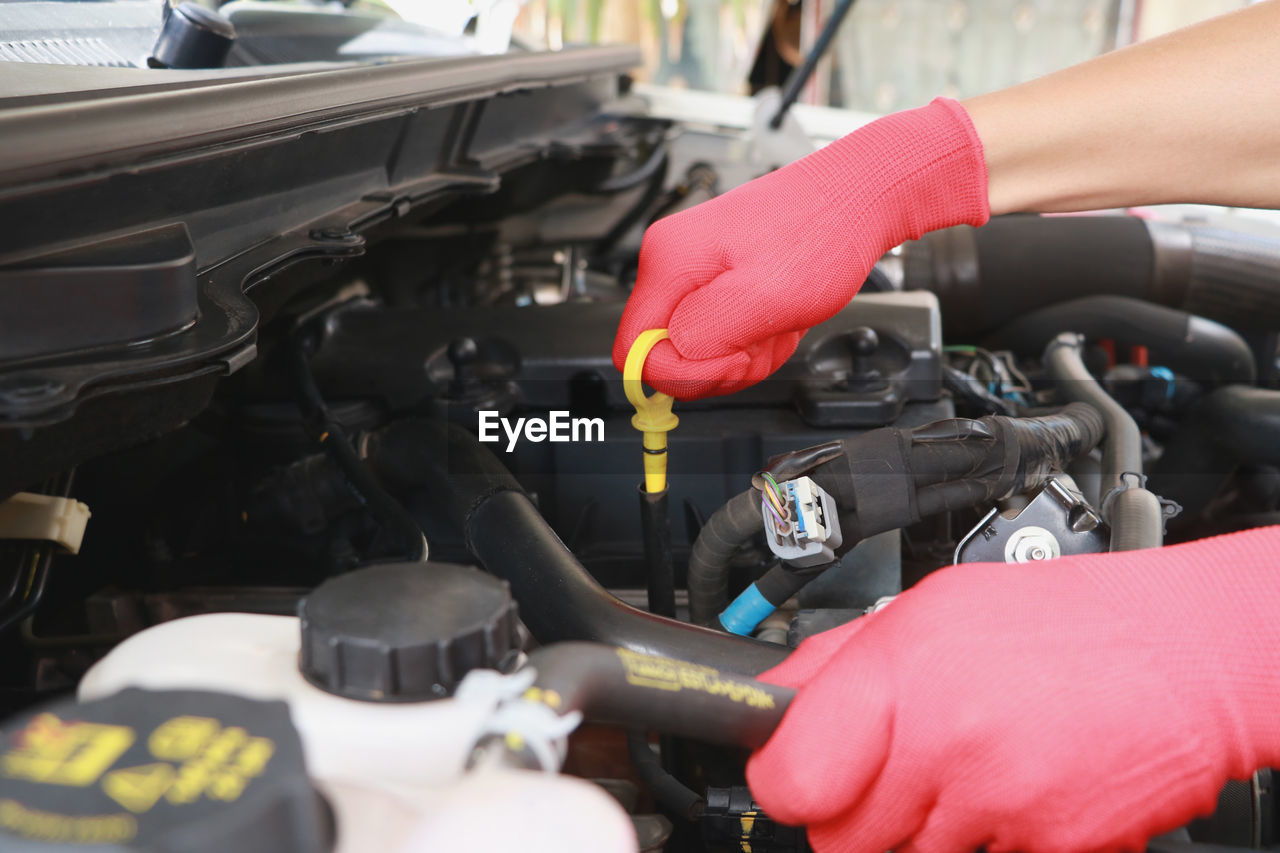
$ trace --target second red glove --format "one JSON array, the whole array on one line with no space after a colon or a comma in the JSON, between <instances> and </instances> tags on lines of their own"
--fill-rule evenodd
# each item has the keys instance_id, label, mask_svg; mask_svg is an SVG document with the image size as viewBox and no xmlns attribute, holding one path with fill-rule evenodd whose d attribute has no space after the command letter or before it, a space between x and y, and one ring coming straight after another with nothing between
<instances>
[{"instance_id":1,"label":"second red glove","mask_svg":"<svg viewBox=\"0 0 1280 853\"><path fill-rule=\"evenodd\" d=\"M1141 850L1146 839L1212 810L1222 784L1280 760L1280 669L1275 660L1280 637L1280 527L1269 527L1166 548L1069 557L1037 564L958 566L942 570L873 615L813 638L761 679L799 689L780 727L747 766L752 793L772 818L809 826L809 840L820 853L878 853L885 850L966 853L984 846L991 851Z\"/></svg>"}]
</instances>

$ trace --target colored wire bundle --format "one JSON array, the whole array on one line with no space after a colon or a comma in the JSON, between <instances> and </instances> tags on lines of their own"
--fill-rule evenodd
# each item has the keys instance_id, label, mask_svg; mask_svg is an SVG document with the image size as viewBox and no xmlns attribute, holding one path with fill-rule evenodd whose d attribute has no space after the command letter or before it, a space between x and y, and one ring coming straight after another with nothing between
<instances>
[{"instance_id":1,"label":"colored wire bundle","mask_svg":"<svg viewBox=\"0 0 1280 853\"><path fill-rule=\"evenodd\" d=\"M970 376L986 385L989 392L1003 399L1011 399L1021 404L1026 404L1025 395L1033 393L1031 382L1018 367L1012 353L1007 351L994 352L980 347L964 345L952 345L943 347L945 352L961 361L968 359L967 368L962 365L957 365Z\"/></svg>"},{"instance_id":2,"label":"colored wire bundle","mask_svg":"<svg viewBox=\"0 0 1280 853\"><path fill-rule=\"evenodd\" d=\"M787 530L789 514L785 504L781 499L779 486L771 474L766 472L762 475L764 483L761 493L761 499L763 503L776 518L779 528L783 530Z\"/></svg>"}]
</instances>

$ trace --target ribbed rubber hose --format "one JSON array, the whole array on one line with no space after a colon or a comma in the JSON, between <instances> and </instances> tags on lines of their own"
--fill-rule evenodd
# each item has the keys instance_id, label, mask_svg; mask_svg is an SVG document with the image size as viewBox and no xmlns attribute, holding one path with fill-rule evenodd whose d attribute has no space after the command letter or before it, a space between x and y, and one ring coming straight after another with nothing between
<instances>
[{"instance_id":1,"label":"ribbed rubber hose","mask_svg":"<svg viewBox=\"0 0 1280 853\"><path fill-rule=\"evenodd\" d=\"M1079 334L1063 333L1050 343L1044 354L1045 365L1064 399L1090 404L1102 415L1106 432L1102 447L1101 513L1111 526L1111 551L1119 551L1158 547L1163 543L1163 513L1159 500L1145 488L1141 433L1137 424L1127 411L1107 393L1087 369L1082 358L1083 340Z\"/></svg>"},{"instance_id":2,"label":"ribbed rubber hose","mask_svg":"<svg viewBox=\"0 0 1280 853\"><path fill-rule=\"evenodd\" d=\"M1059 217L1017 214L995 217L983 228L961 226L936 231L903 246L904 287L934 291L941 301L945 337L954 340L980 337L1047 305L1087 296L1125 296L1178 308L1241 329L1280 329L1280 238L1208 226L1153 222L1125 216L1081 216Z\"/></svg>"},{"instance_id":3,"label":"ribbed rubber hose","mask_svg":"<svg viewBox=\"0 0 1280 853\"><path fill-rule=\"evenodd\" d=\"M735 554L756 535L763 532L764 526L760 508L760 493L753 488L735 496L715 511L703 526L694 543L688 564L687 577L691 621L696 625L712 627L728 600L729 564Z\"/></svg>"}]
</instances>

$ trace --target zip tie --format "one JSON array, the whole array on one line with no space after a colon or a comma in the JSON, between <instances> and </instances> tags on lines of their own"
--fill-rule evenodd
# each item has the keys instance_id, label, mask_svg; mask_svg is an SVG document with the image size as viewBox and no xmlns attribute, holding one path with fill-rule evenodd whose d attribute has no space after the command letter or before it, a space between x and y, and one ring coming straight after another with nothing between
<instances>
[{"instance_id":1,"label":"zip tie","mask_svg":"<svg viewBox=\"0 0 1280 853\"><path fill-rule=\"evenodd\" d=\"M527 667L510 674L503 674L490 670L471 670L454 692L454 701L467 705L472 714L481 716L482 720L473 732L474 742L479 743L489 736L501 738L509 750L516 752L526 751L533 756L541 771L554 774L560 769L566 757L568 736L582 723L583 715L579 710L564 714L557 713L561 697L550 691L541 691L532 687L537 675L533 668Z\"/></svg>"},{"instance_id":2,"label":"zip tie","mask_svg":"<svg viewBox=\"0 0 1280 853\"><path fill-rule=\"evenodd\" d=\"M672 413L673 397L658 391L649 397L645 397L642 382L643 365L654 345L669 338L668 329L649 329L639 335L628 353L623 370L623 384L625 395L638 412L631 419L632 426L643 433L645 488L648 493L660 493L667 488L667 456L668 432L677 426L678 418Z\"/></svg>"}]
</instances>

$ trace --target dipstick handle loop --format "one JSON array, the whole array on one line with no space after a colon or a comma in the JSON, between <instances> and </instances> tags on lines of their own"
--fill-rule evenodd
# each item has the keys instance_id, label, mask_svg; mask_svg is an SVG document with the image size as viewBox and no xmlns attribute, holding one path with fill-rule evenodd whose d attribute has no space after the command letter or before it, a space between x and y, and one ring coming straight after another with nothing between
<instances>
[{"instance_id":1,"label":"dipstick handle loop","mask_svg":"<svg viewBox=\"0 0 1280 853\"><path fill-rule=\"evenodd\" d=\"M654 346L659 342L669 338L668 329L649 329L639 335L628 353L623 369L623 384L626 397L637 410L631 421L632 426L643 433L645 484L646 492L657 493L666 489L667 454L667 433L678 424L678 418L672 413L673 397L658 391L646 398L642 384L643 365Z\"/></svg>"}]
</instances>

